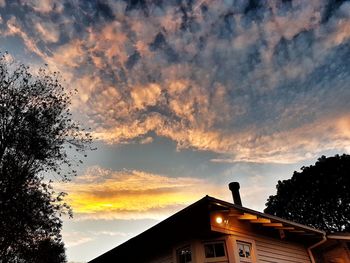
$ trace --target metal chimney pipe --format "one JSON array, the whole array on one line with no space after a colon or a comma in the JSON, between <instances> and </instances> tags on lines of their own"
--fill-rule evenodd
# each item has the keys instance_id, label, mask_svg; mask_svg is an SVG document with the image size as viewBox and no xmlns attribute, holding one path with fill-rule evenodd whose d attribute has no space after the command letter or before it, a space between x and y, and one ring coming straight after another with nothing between
<instances>
[{"instance_id":1,"label":"metal chimney pipe","mask_svg":"<svg viewBox=\"0 0 350 263\"><path fill-rule=\"evenodd\" d=\"M242 206L242 203L239 190L240 188L240 184L237 182L231 182L229 185L229 189L231 190L233 198L234 204L241 206Z\"/></svg>"}]
</instances>

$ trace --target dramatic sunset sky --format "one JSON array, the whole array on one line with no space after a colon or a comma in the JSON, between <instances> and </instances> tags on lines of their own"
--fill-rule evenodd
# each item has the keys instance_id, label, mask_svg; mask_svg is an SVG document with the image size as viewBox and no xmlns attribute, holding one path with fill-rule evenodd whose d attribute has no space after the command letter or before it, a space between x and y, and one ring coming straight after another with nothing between
<instances>
[{"instance_id":1,"label":"dramatic sunset sky","mask_svg":"<svg viewBox=\"0 0 350 263\"><path fill-rule=\"evenodd\" d=\"M89 153L77 177L67 184L56 183L56 187L69 193L68 199L75 212L74 219L65 218L63 233L69 261L80 262L90 260L133 236L207 194L221 199L232 201L227 185L231 181L240 181L243 205L262 211L268 196L275 193L275 186L278 180L290 178L293 172L303 166L313 164L319 156L350 152L350 2L337 0L82 0L0 0L0 50L9 52L13 57L35 69L45 64L51 69L60 71L68 88L78 90L78 95L74 97L72 107L74 118L93 131L97 150Z\"/></svg>"}]
</instances>

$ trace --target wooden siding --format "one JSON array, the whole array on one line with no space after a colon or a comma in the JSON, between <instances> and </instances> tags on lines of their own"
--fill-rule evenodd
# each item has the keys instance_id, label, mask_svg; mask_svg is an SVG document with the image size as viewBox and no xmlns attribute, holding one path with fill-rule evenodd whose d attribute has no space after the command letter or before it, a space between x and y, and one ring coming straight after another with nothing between
<instances>
[{"instance_id":1,"label":"wooden siding","mask_svg":"<svg viewBox=\"0 0 350 263\"><path fill-rule=\"evenodd\" d=\"M163 255L152 260L147 262L148 263L173 263L173 257L172 253L168 253L170 254Z\"/></svg>"},{"instance_id":2,"label":"wooden siding","mask_svg":"<svg viewBox=\"0 0 350 263\"><path fill-rule=\"evenodd\" d=\"M302 246L299 246L295 244L283 242L273 241L269 239L267 240L262 239L258 238L260 239L255 239L256 251L258 262L267 263L311 263L310 259L306 249Z\"/></svg>"},{"instance_id":3,"label":"wooden siding","mask_svg":"<svg viewBox=\"0 0 350 263\"><path fill-rule=\"evenodd\" d=\"M237 254L237 248L235 244L236 240L246 241L253 244L254 250L254 260L251 262L258 263L312 263L307 252L307 248L303 244L303 237L300 237L300 243L295 243L280 239L279 232L275 229L266 227L266 228L257 227L246 220L240 220L237 216L229 217L226 224L217 224L215 221L216 215L225 218L225 215L218 212L211 214L211 229L214 231L229 235L233 238L231 247L235 250L234 255L234 262L241 262Z\"/></svg>"},{"instance_id":4,"label":"wooden siding","mask_svg":"<svg viewBox=\"0 0 350 263\"><path fill-rule=\"evenodd\" d=\"M309 256L305 247L302 245L286 241L255 235L252 233L248 235L246 234L237 233L234 235L226 235L220 238L216 238L208 240L195 240L191 242L190 241L193 254L192 262L197 263L204 263L208 262L213 263L225 262L236 263L240 262L238 257L236 244L237 240L252 243L253 245L254 260L251 262L258 263L311 263ZM206 259L204 255L204 244L208 242L212 242L215 241L225 241L227 257L226 259ZM173 247L172 252L168 251L162 255L155 258L147 263L176 263L176 256L175 252L177 247Z\"/></svg>"},{"instance_id":5,"label":"wooden siding","mask_svg":"<svg viewBox=\"0 0 350 263\"><path fill-rule=\"evenodd\" d=\"M252 244L252 255L253 259L252 262L257 263L311 263L311 261L307 249L304 245L288 241L275 238L267 237L253 233L245 234L236 232L228 235L226 241L230 260L228 261L231 263L236 262L236 263L240 262L238 254L237 241L246 242Z\"/></svg>"},{"instance_id":6,"label":"wooden siding","mask_svg":"<svg viewBox=\"0 0 350 263\"><path fill-rule=\"evenodd\" d=\"M350 250L348 246L350 246L350 242L348 245L346 241L338 240L339 241L335 244L327 248L320 252L318 252L322 254L323 262L328 263L333 263L331 262L340 263L346 263L350 262Z\"/></svg>"}]
</instances>

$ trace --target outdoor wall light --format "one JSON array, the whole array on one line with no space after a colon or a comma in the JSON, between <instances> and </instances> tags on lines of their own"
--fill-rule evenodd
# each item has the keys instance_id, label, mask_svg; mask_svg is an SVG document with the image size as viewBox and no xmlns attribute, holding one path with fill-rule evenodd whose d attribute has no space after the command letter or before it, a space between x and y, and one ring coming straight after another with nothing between
<instances>
[{"instance_id":1,"label":"outdoor wall light","mask_svg":"<svg viewBox=\"0 0 350 263\"><path fill-rule=\"evenodd\" d=\"M219 217L216 217L215 221L217 222L215 223L221 224L223 221L222 217L218 216Z\"/></svg>"}]
</instances>

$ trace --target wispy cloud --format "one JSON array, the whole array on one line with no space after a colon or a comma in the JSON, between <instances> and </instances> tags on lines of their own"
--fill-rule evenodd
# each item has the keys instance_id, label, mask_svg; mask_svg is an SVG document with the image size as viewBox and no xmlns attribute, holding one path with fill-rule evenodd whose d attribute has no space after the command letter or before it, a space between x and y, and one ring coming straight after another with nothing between
<instances>
[{"instance_id":1,"label":"wispy cloud","mask_svg":"<svg viewBox=\"0 0 350 263\"><path fill-rule=\"evenodd\" d=\"M57 12L62 11L63 7L62 1L56 0L20 0L20 3L25 6L27 6L31 8L35 11L39 13L43 13L46 14L52 12Z\"/></svg>"},{"instance_id":2,"label":"wispy cloud","mask_svg":"<svg viewBox=\"0 0 350 263\"><path fill-rule=\"evenodd\" d=\"M68 249L70 249L74 247L82 245L89 242L96 242L96 239L106 237L106 236L111 237L116 237L116 236L125 238L128 237L132 236L132 233L121 232L115 231L108 231L104 230L96 231L85 230L83 231L67 231L63 232L63 236L65 241L65 245L66 245Z\"/></svg>"},{"instance_id":3,"label":"wispy cloud","mask_svg":"<svg viewBox=\"0 0 350 263\"><path fill-rule=\"evenodd\" d=\"M58 41L59 39L59 35L60 33L55 25L51 23L39 23L39 22L35 24L35 27L37 31L40 35L43 40L47 42L51 42L54 43Z\"/></svg>"},{"instance_id":4,"label":"wispy cloud","mask_svg":"<svg viewBox=\"0 0 350 263\"><path fill-rule=\"evenodd\" d=\"M65 246L66 244L67 248L70 248L84 244L93 240L94 239L90 236L79 232L75 232L71 231L71 232L64 233Z\"/></svg>"},{"instance_id":5,"label":"wispy cloud","mask_svg":"<svg viewBox=\"0 0 350 263\"><path fill-rule=\"evenodd\" d=\"M69 194L68 199L78 219L109 219L154 218L159 219L164 217L192 202L196 201L207 193L221 193L217 185L211 184L203 179L190 178L180 177L174 178L133 170L112 171L98 167L93 167L88 169L84 175L79 176L68 184L56 184L57 188L65 191Z\"/></svg>"},{"instance_id":6,"label":"wispy cloud","mask_svg":"<svg viewBox=\"0 0 350 263\"><path fill-rule=\"evenodd\" d=\"M7 22L6 24L8 29L5 34L9 36L14 35L21 37L27 50L41 57L45 57L45 55L38 47L36 41L32 38L24 31L16 18L17 17L12 16Z\"/></svg>"}]
</instances>

